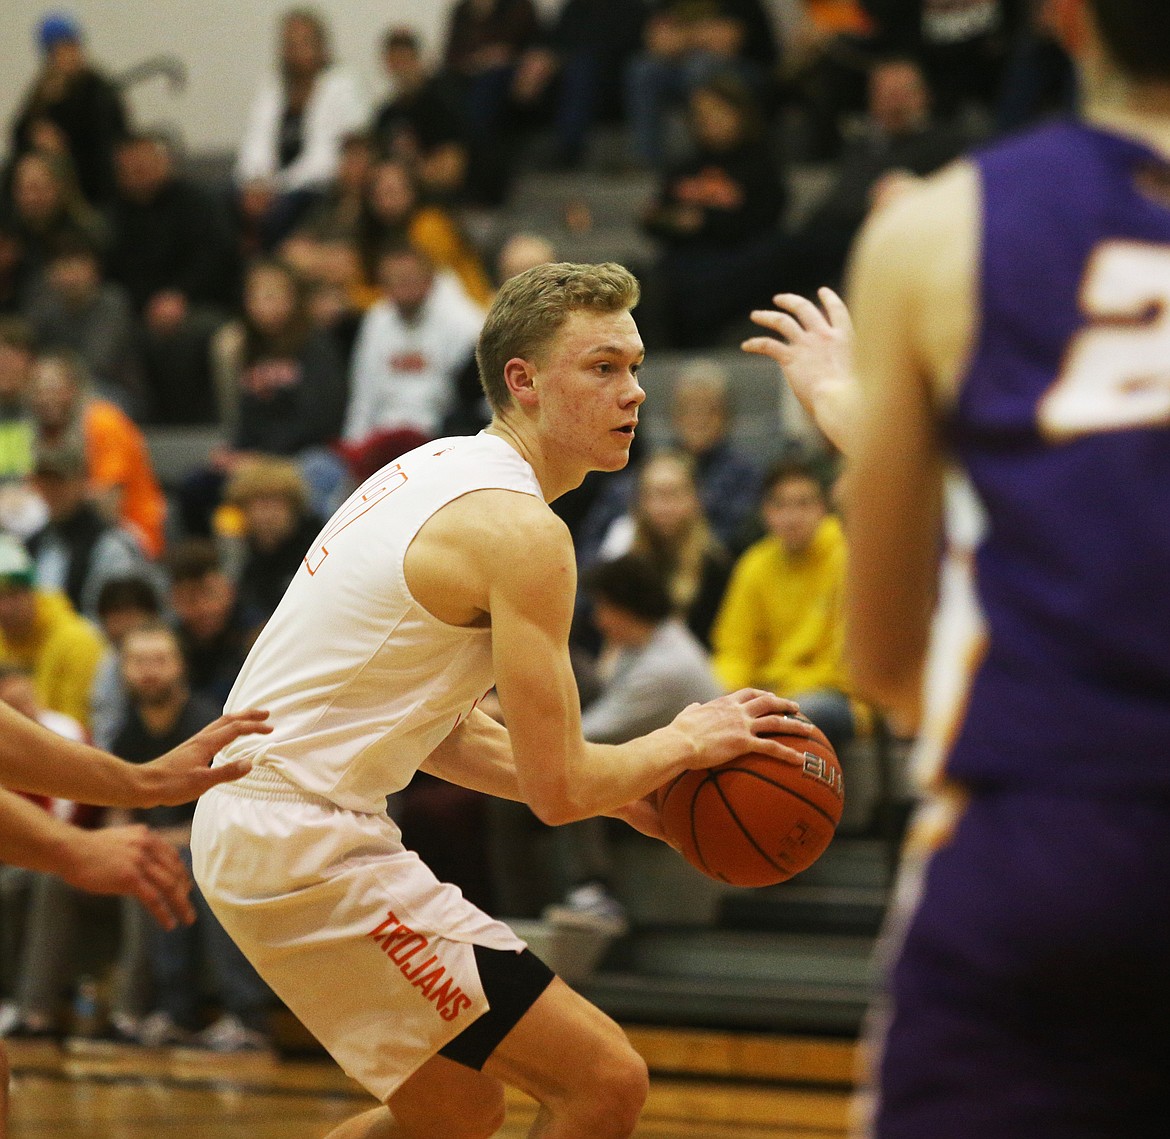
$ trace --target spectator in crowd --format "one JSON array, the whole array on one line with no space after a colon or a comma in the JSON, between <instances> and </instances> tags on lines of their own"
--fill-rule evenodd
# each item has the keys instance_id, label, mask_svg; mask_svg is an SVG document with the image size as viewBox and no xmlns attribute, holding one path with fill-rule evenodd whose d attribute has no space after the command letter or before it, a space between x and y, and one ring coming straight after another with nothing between
<instances>
[{"instance_id":1,"label":"spectator in crowd","mask_svg":"<svg viewBox=\"0 0 1170 1139\"><path fill-rule=\"evenodd\" d=\"M731 415L729 381L726 369L716 361L699 359L690 364L679 374L672 392L671 415L676 447L692 459L704 512L714 534L729 551L736 551L744 540L745 530L755 515L759 503L760 471L748 457L735 449L730 439Z\"/></svg>"},{"instance_id":2,"label":"spectator in crowd","mask_svg":"<svg viewBox=\"0 0 1170 1139\"><path fill-rule=\"evenodd\" d=\"M970 141L966 134L932 117L930 91L920 66L910 58L891 58L876 63L868 78L868 106L860 128L845 146L832 187L806 220L796 254L810 259L804 266L779 264L773 274L774 280L786 280L799 290L809 283L838 283L842 278L846 255L885 180L908 174L918 176L929 174L957 157Z\"/></svg>"},{"instance_id":3,"label":"spectator in crowd","mask_svg":"<svg viewBox=\"0 0 1170 1139\"><path fill-rule=\"evenodd\" d=\"M533 0L458 0L451 10L444 51L444 67L456 84L469 142L468 196L479 205L496 206L504 200L511 177L511 160L507 127L517 66L525 51L536 42L541 29Z\"/></svg>"},{"instance_id":4,"label":"spectator in crowd","mask_svg":"<svg viewBox=\"0 0 1170 1139\"><path fill-rule=\"evenodd\" d=\"M56 245L42 277L33 287L24 311L39 349L75 353L92 376L98 395L113 402L134 418L140 420L144 407L140 361L134 317L128 296L121 286L104 278L99 257L94 247L81 238L66 238Z\"/></svg>"},{"instance_id":5,"label":"spectator in crowd","mask_svg":"<svg viewBox=\"0 0 1170 1139\"><path fill-rule=\"evenodd\" d=\"M733 77L717 77L695 87L690 99L690 125L695 143L691 157L673 168L663 181L655 199L643 217L643 228L663 244L664 250L653 270L653 293L658 301L648 300L646 336L664 335L671 347L694 347L710 344L730 318L741 316L755 300L765 300L773 282L765 252L777 241L786 193L758 106L747 88Z\"/></svg>"},{"instance_id":6,"label":"spectator in crowd","mask_svg":"<svg viewBox=\"0 0 1170 1139\"><path fill-rule=\"evenodd\" d=\"M244 556L237 583L239 602L245 624L258 629L272 615L324 521L311 511L307 486L295 465L287 461L269 458L260 458L239 467L228 483L226 499L242 513Z\"/></svg>"},{"instance_id":7,"label":"spectator in crowd","mask_svg":"<svg viewBox=\"0 0 1170 1139\"><path fill-rule=\"evenodd\" d=\"M252 633L241 612L234 583L225 571L214 543L208 539L192 538L177 544L168 559L171 587L171 602L175 613L177 634L186 664L188 682L193 693L205 699L218 710L222 708L250 647Z\"/></svg>"},{"instance_id":8,"label":"spectator in crowd","mask_svg":"<svg viewBox=\"0 0 1170 1139\"><path fill-rule=\"evenodd\" d=\"M234 240L225 212L204 189L177 173L173 143L164 135L158 132L132 134L123 139L116 151L117 192L110 206L111 242L107 263L109 275L125 289L142 326L142 361L146 421L171 425L217 422L218 414L210 372L209 339L225 311L235 303L236 275Z\"/></svg>"},{"instance_id":9,"label":"spectator in crowd","mask_svg":"<svg viewBox=\"0 0 1170 1139\"><path fill-rule=\"evenodd\" d=\"M388 245L408 243L422 252L434 266L451 270L459 279L468 295L477 303L486 307L492 296L492 287L478 254L466 240L449 213L437 205L423 205L419 201L417 188L406 165L397 159L385 159L376 163L371 174L365 206L359 224L359 246L367 281L375 290L380 288L377 272L381 253ZM376 290L366 297L366 307L377 299Z\"/></svg>"},{"instance_id":10,"label":"spectator in crowd","mask_svg":"<svg viewBox=\"0 0 1170 1139\"><path fill-rule=\"evenodd\" d=\"M567 0L561 6L544 42L526 52L520 63L517 82L531 101L548 90L551 95L554 150L550 157L552 168L571 169L582 163L591 130L597 122L618 122L622 119L623 79L629 62L641 44L646 11L644 3L625 0Z\"/></svg>"},{"instance_id":11,"label":"spectator in crowd","mask_svg":"<svg viewBox=\"0 0 1170 1139\"><path fill-rule=\"evenodd\" d=\"M597 674L599 693L582 711L582 733L587 740L617 745L665 726L687 705L716 698L722 691L712 672L708 652L677 616L670 590L658 566L641 554L628 554L590 568L581 584L591 603L594 621L603 638ZM617 935L626 929L623 909L610 893L611 866L604 819L593 818L556 828L556 845L567 889L563 902L544 911L546 918L555 922L588 926Z\"/></svg>"},{"instance_id":12,"label":"spectator in crowd","mask_svg":"<svg viewBox=\"0 0 1170 1139\"><path fill-rule=\"evenodd\" d=\"M152 567L134 536L103 515L90 501L86 457L82 447L68 441L53 446L39 445L34 462L33 483L48 509L48 523L29 538L26 544L35 562L37 582L43 587L65 593L75 610L95 622L98 618L98 598L105 583L114 578L152 573Z\"/></svg>"},{"instance_id":13,"label":"spectator in crowd","mask_svg":"<svg viewBox=\"0 0 1170 1139\"><path fill-rule=\"evenodd\" d=\"M430 72L424 63L418 38L414 31L405 27L393 27L382 38L382 62L392 85L391 97L376 111L373 122L373 136L381 153L406 163L424 194L433 199L448 201L457 199L462 191L467 172L468 154L465 129L457 102L449 84Z\"/></svg>"},{"instance_id":14,"label":"spectator in crowd","mask_svg":"<svg viewBox=\"0 0 1170 1139\"><path fill-rule=\"evenodd\" d=\"M63 155L29 152L18 158L13 168L11 188L13 234L19 246L19 263L15 270L17 291L21 305L27 303L30 293L61 243L67 240L82 240L103 252L108 242L108 229L101 215L85 201L78 189L69 159Z\"/></svg>"},{"instance_id":15,"label":"spectator in crowd","mask_svg":"<svg viewBox=\"0 0 1170 1139\"><path fill-rule=\"evenodd\" d=\"M96 504L111 519L117 521L133 533L149 557L159 557L163 548L167 503L156 478L143 433L117 405L93 396L87 371L77 357L64 353L45 353L38 358L34 366L30 402L38 427L39 442L52 446L70 442L80 445L86 454L90 485Z\"/></svg>"},{"instance_id":16,"label":"spectator in crowd","mask_svg":"<svg viewBox=\"0 0 1170 1139\"><path fill-rule=\"evenodd\" d=\"M437 275L429 259L416 248L401 244L382 253L378 268L384 299L370 308L361 325L354 355L344 433L345 442L353 449L368 445L376 434L407 428L422 439L434 437L455 398L457 375L473 354L484 312L467 297L451 275Z\"/></svg>"},{"instance_id":17,"label":"spectator in crowd","mask_svg":"<svg viewBox=\"0 0 1170 1139\"><path fill-rule=\"evenodd\" d=\"M126 633L139 626L158 621L162 615L161 588L152 576L112 578L103 585L97 600L97 617L99 625L113 651L106 654L98 670L91 696L90 732L95 745L108 750L128 711L127 697L122 679L118 651Z\"/></svg>"},{"instance_id":18,"label":"spectator in crowd","mask_svg":"<svg viewBox=\"0 0 1170 1139\"><path fill-rule=\"evenodd\" d=\"M81 28L71 16L56 11L42 18L36 34L42 54L42 65L22 103L14 125L12 153L18 155L33 151L66 156L73 164L82 193L93 206L105 207L114 190L113 149L127 129L127 116L117 86L91 64L86 55Z\"/></svg>"},{"instance_id":19,"label":"spectator in crowd","mask_svg":"<svg viewBox=\"0 0 1170 1139\"><path fill-rule=\"evenodd\" d=\"M138 1028L138 1041L152 1047L180 1043L197 1043L220 1052L253 1051L268 1048L265 1029L270 993L211 912L196 885L191 892L197 915L195 924L166 931L151 925L144 910L138 910L142 933L147 940L154 985L153 1009ZM183 656L176 634L162 622L138 626L125 634L120 651L121 669L129 701L128 716L112 742L113 753L132 762L143 763L155 759L216 719L219 707L189 690ZM155 807L141 812L142 820L173 842L190 871L190 822L195 804L172 807ZM203 964L209 969L222 1015L196 1036L201 1006Z\"/></svg>"},{"instance_id":20,"label":"spectator in crowd","mask_svg":"<svg viewBox=\"0 0 1170 1139\"><path fill-rule=\"evenodd\" d=\"M1025 13L1023 0L867 0L881 27L888 48L921 59L943 116L974 110L985 120L989 118L997 99L1009 44Z\"/></svg>"},{"instance_id":21,"label":"spectator in crowd","mask_svg":"<svg viewBox=\"0 0 1170 1139\"><path fill-rule=\"evenodd\" d=\"M638 472L634 496L628 513L615 519L603 538L597 559L604 562L631 552L647 559L664 578L676 614L702 644L708 645L712 626L727 586L731 562L726 550L714 534L705 515L696 480L693 460L683 452L663 451L648 457Z\"/></svg>"},{"instance_id":22,"label":"spectator in crowd","mask_svg":"<svg viewBox=\"0 0 1170 1139\"><path fill-rule=\"evenodd\" d=\"M1075 115L1079 102L1079 84L1073 60L1060 42L1054 17L1056 6L1049 0L1026 0L1026 17L1014 36L1005 64L1003 78L995 111L995 134L1004 134L1019 130L1045 117Z\"/></svg>"},{"instance_id":23,"label":"spectator in crowd","mask_svg":"<svg viewBox=\"0 0 1170 1139\"><path fill-rule=\"evenodd\" d=\"M36 434L36 426L27 404L35 356L32 332L27 323L15 316L0 317L0 486L21 481L31 473Z\"/></svg>"},{"instance_id":24,"label":"spectator in crowd","mask_svg":"<svg viewBox=\"0 0 1170 1139\"><path fill-rule=\"evenodd\" d=\"M11 663L26 669L32 677L38 702L46 710L66 714L87 728L89 722L91 693L99 666L107 647L98 629L79 615L64 594L38 586L34 562L22 545L8 534L0 534L0 663Z\"/></svg>"},{"instance_id":25,"label":"spectator in crowd","mask_svg":"<svg viewBox=\"0 0 1170 1139\"><path fill-rule=\"evenodd\" d=\"M529 268L544 264L554 263L558 258L557 252L551 241L545 236L523 231L518 231L508 236L500 247L496 257L496 281L501 284Z\"/></svg>"},{"instance_id":26,"label":"spectator in crowd","mask_svg":"<svg viewBox=\"0 0 1170 1139\"><path fill-rule=\"evenodd\" d=\"M306 215L280 249L281 258L298 269L307 279L325 281L351 288L361 279L361 267L357 257L360 222L373 166L374 150L370 137L364 133L353 133L342 140L337 174L319 201Z\"/></svg>"},{"instance_id":27,"label":"spectator in crowd","mask_svg":"<svg viewBox=\"0 0 1170 1139\"><path fill-rule=\"evenodd\" d=\"M749 686L765 689L798 701L804 713L822 729L839 754L854 735L855 720L843 656L843 594L847 553L840 521L829 513L826 492L811 463L784 459L765 474L761 511L768 535L750 547L737 561L712 633L714 670L727 691Z\"/></svg>"},{"instance_id":28,"label":"spectator in crowd","mask_svg":"<svg viewBox=\"0 0 1170 1139\"><path fill-rule=\"evenodd\" d=\"M645 25L643 50L631 60L626 73L626 112L634 157L649 168L665 169L671 160L667 145L667 124L670 107L687 103L697 87L719 76L732 76L761 102L770 95L771 74L777 64L777 49L772 24L758 0L718 0L697 4L690 0L657 0Z\"/></svg>"},{"instance_id":29,"label":"spectator in crowd","mask_svg":"<svg viewBox=\"0 0 1170 1139\"><path fill-rule=\"evenodd\" d=\"M36 424L28 405L35 354L31 330L23 319L12 316L0 317L0 530L25 538L45 523L47 516L44 504L29 482L37 436Z\"/></svg>"},{"instance_id":30,"label":"spectator in crowd","mask_svg":"<svg viewBox=\"0 0 1170 1139\"><path fill-rule=\"evenodd\" d=\"M335 177L342 138L367 126L369 107L354 78L331 60L328 31L320 15L308 8L293 8L286 12L281 21L279 75L263 81L249 110L235 168L243 218L265 251L274 248Z\"/></svg>"},{"instance_id":31,"label":"spectator in crowd","mask_svg":"<svg viewBox=\"0 0 1170 1139\"><path fill-rule=\"evenodd\" d=\"M11 964L12 1000L5 1002L0 1017L0 1037L50 1038L61 1035L64 1025L57 1019L60 994L72 978L72 956L78 940L78 921L86 896L56 876L15 867L3 867L3 916L6 963ZM38 700L33 679L25 667L0 662L0 701L59 735L80 742L88 742L85 729L74 717L45 709ZM58 818L77 826L92 827L101 822L103 812L94 808L44 796L25 796Z\"/></svg>"},{"instance_id":32,"label":"spectator in crowd","mask_svg":"<svg viewBox=\"0 0 1170 1139\"><path fill-rule=\"evenodd\" d=\"M24 268L23 250L17 227L13 219L9 217L5 208L0 208L0 317L16 315L19 311L22 295Z\"/></svg>"},{"instance_id":33,"label":"spectator in crowd","mask_svg":"<svg viewBox=\"0 0 1170 1139\"><path fill-rule=\"evenodd\" d=\"M336 342L328 333L312 327L303 282L293 270L277 260L254 261L245 274L243 318L226 325L216 336L214 352L218 387L231 433L231 447L213 454L213 470L196 474L183 488L184 525L190 533L208 534L210 517L221 496L224 479L252 454L282 456L296 461L310 487L315 508L326 515L338 504L345 478L344 464L328 449L341 431L346 404L346 380Z\"/></svg>"}]
</instances>

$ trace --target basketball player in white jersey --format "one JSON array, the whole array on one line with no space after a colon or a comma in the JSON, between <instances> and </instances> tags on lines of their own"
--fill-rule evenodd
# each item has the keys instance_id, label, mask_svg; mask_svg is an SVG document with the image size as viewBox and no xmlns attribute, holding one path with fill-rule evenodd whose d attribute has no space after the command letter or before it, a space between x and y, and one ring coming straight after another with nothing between
<instances>
[{"instance_id":1,"label":"basketball player in white jersey","mask_svg":"<svg viewBox=\"0 0 1170 1139\"><path fill-rule=\"evenodd\" d=\"M624 467L644 394L636 379L644 350L630 311L639 298L636 280L620 266L553 264L534 268L505 283L489 311L477 350L480 373L495 418L479 436L439 440L403 456L361 486L321 532L241 672L228 707L264 702L276 728L261 747L232 745L224 759L248 755L255 767L233 791L216 790L197 810L192 843L196 878L217 915L275 991L350 1073L384 1103L337 1129L336 1138L487 1139L503 1125L503 1082L524 1090L542 1105L532 1135L550 1139L604 1139L631 1135L647 1092L646 1068L615 1023L550 974L506 926L481 913L402 846L384 802L420 769L465 786L526 802L549 824L609 813L657 835L657 814L645 797L677 772L718 763L752 749L792 760L796 754L762 735L780 728L795 704L751 690L685 709L667 728L618 746L585 743L567 646L576 582L570 534L547 504L593 471ZM508 725L506 730L475 707L494 684Z\"/></svg>"}]
</instances>

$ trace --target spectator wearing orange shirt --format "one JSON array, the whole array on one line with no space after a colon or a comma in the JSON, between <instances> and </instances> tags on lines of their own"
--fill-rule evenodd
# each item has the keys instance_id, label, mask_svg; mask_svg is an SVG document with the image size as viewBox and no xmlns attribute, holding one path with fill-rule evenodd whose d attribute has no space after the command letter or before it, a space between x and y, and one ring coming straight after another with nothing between
<instances>
[{"instance_id":1,"label":"spectator wearing orange shirt","mask_svg":"<svg viewBox=\"0 0 1170 1139\"><path fill-rule=\"evenodd\" d=\"M34 366L30 401L42 443L52 446L73 441L82 445L87 458L89 478L96 503L112 520L116 520L133 533L149 556L156 557L163 551L166 500L153 471L145 438L133 421L114 403L93 397L83 364L74 356L64 353L50 353L40 356Z\"/></svg>"}]
</instances>

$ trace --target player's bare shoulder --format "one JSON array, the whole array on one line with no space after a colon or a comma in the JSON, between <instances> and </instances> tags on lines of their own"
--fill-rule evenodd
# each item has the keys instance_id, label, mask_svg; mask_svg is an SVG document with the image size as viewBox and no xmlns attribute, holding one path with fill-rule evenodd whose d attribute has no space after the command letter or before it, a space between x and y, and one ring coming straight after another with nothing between
<instances>
[{"instance_id":1,"label":"player's bare shoulder","mask_svg":"<svg viewBox=\"0 0 1170 1139\"><path fill-rule=\"evenodd\" d=\"M498 579L505 578L516 583L537 582L546 575L575 574L572 540L567 527L543 500L531 494L495 488L471 491L445 505L421 528L406 555L405 568L408 584L416 600L441 620L460 625L478 623L490 610L490 599Z\"/></svg>"},{"instance_id":2,"label":"player's bare shoulder","mask_svg":"<svg viewBox=\"0 0 1170 1139\"><path fill-rule=\"evenodd\" d=\"M980 188L976 166L961 159L934 175L902 186L871 214L859 238L853 256L851 294L862 293L871 298L882 319L902 327L941 401L948 402L971 350L977 318L980 229Z\"/></svg>"}]
</instances>

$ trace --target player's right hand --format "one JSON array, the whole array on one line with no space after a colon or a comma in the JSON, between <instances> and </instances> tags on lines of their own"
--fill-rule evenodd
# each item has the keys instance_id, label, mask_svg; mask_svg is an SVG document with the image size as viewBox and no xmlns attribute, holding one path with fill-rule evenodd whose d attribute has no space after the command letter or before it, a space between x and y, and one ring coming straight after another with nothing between
<instances>
[{"instance_id":1,"label":"player's right hand","mask_svg":"<svg viewBox=\"0 0 1170 1139\"><path fill-rule=\"evenodd\" d=\"M177 805L191 801L213 786L240 778L250 770L251 764L249 760L236 760L213 768L209 766L216 754L244 734L268 734L273 729L267 722L268 712L251 709L241 712L225 714L185 742L153 762L144 765L139 769L142 789L137 806Z\"/></svg>"},{"instance_id":2,"label":"player's right hand","mask_svg":"<svg viewBox=\"0 0 1170 1139\"><path fill-rule=\"evenodd\" d=\"M763 690L747 688L704 703L690 705L677 715L672 725L687 734L694 746L693 761L686 764L691 769L714 767L751 751L786 761L799 761L800 757L796 751L769 737L774 734L809 736L817 729L807 721L796 717L800 707L797 703Z\"/></svg>"},{"instance_id":3,"label":"player's right hand","mask_svg":"<svg viewBox=\"0 0 1170 1139\"><path fill-rule=\"evenodd\" d=\"M172 930L180 923L191 924L196 916L189 897L192 881L175 847L143 825L136 824L91 831L76 829L70 837L69 865L61 871L68 884L87 892L106 895L126 895L136 897L165 929Z\"/></svg>"}]
</instances>

